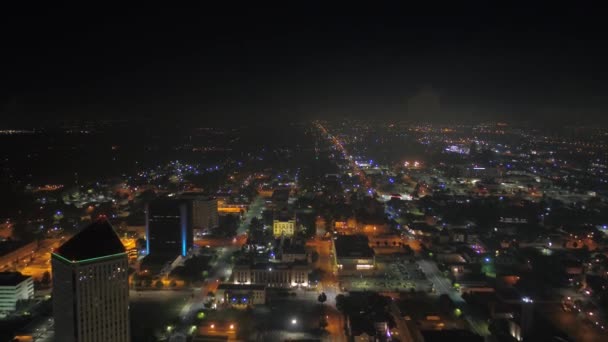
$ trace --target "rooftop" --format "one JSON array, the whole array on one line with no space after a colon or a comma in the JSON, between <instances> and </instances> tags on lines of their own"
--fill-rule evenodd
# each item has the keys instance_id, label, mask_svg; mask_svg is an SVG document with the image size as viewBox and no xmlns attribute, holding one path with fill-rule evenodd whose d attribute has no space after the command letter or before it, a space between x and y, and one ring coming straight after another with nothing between
<instances>
[{"instance_id":1,"label":"rooftop","mask_svg":"<svg viewBox=\"0 0 608 342\"><path fill-rule=\"evenodd\" d=\"M335 245L336 253L338 257L365 257L369 258L374 256L374 252L372 248L369 247L369 241L367 237L362 235L342 235L337 237L335 241Z\"/></svg>"},{"instance_id":2,"label":"rooftop","mask_svg":"<svg viewBox=\"0 0 608 342\"><path fill-rule=\"evenodd\" d=\"M19 284L29 278L31 277L29 276L25 276L18 272L0 272L0 286L15 286Z\"/></svg>"},{"instance_id":3,"label":"rooftop","mask_svg":"<svg viewBox=\"0 0 608 342\"><path fill-rule=\"evenodd\" d=\"M125 248L111 225L107 220L98 220L82 230L57 249L54 254L74 262L79 261L125 253Z\"/></svg>"},{"instance_id":4,"label":"rooftop","mask_svg":"<svg viewBox=\"0 0 608 342\"><path fill-rule=\"evenodd\" d=\"M147 209L151 217L158 216L181 216L181 209L182 205L185 205L186 201L182 199L174 198L158 198L147 203Z\"/></svg>"},{"instance_id":5,"label":"rooftop","mask_svg":"<svg viewBox=\"0 0 608 342\"><path fill-rule=\"evenodd\" d=\"M250 264L251 263L236 264L235 268L241 269L245 268L263 270L282 270L296 268L303 268L308 267L307 263L302 261L295 261L293 262L280 262L276 263L266 262Z\"/></svg>"}]
</instances>

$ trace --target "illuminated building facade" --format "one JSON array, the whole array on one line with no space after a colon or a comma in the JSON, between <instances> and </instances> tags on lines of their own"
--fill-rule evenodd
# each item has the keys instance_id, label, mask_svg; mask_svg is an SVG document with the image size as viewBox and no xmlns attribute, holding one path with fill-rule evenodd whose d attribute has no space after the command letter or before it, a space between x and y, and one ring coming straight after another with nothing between
<instances>
[{"instance_id":1,"label":"illuminated building facade","mask_svg":"<svg viewBox=\"0 0 608 342\"><path fill-rule=\"evenodd\" d=\"M130 341L129 313L128 257L120 240L109 223L105 220L95 222L81 231L56 250L52 255L53 303L55 340L65 342L92 342L103 341L126 342Z\"/></svg>"},{"instance_id":2,"label":"illuminated building facade","mask_svg":"<svg viewBox=\"0 0 608 342\"><path fill-rule=\"evenodd\" d=\"M289 287L308 286L308 275L311 270L309 266L305 264L295 263L280 263L276 264L270 263L263 263L252 265L236 265L233 271L233 276L234 284L256 284L265 285L269 287Z\"/></svg>"},{"instance_id":3,"label":"illuminated building facade","mask_svg":"<svg viewBox=\"0 0 608 342\"><path fill-rule=\"evenodd\" d=\"M284 220L278 219L280 220L274 220L273 223L273 234L275 237L279 237L283 236L286 237L290 237L294 236L295 232L295 220L293 219Z\"/></svg>"},{"instance_id":4,"label":"illuminated building facade","mask_svg":"<svg viewBox=\"0 0 608 342\"><path fill-rule=\"evenodd\" d=\"M266 287L263 285L258 285L252 284L248 285L244 284L232 284L224 283L219 285L216 292L216 296L220 299L220 303L228 305L235 308L244 308L256 305L264 305L266 302Z\"/></svg>"}]
</instances>

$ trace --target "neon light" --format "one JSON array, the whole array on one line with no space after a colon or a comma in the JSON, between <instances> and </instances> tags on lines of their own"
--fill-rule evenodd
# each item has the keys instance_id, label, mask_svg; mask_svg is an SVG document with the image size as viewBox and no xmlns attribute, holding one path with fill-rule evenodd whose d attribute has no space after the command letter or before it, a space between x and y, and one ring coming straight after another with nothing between
<instances>
[{"instance_id":1,"label":"neon light","mask_svg":"<svg viewBox=\"0 0 608 342\"><path fill-rule=\"evenodd\" d=\"M73 261L71 261L57 254L53 253L52 254L52 255L63 261L67 262L68 263L73 263Z\"/></svg>"},{"instance_id":2,"label":"neon light","mask_svg":"<svg viewBox=\"0 0 608 342\"><path fill-rule=\"evenodd\" d=\"M66 258L58 254L54 253L51 254L63 261L74 264L81 264L86 263L103 260L106 259L114 258L120 256L124 256L128 253L125 252L121 252L123 253L120 253L109 255L98 257L91 258L80 260L69 260Z\"/></svg>"},{"instance_id":3,"label":"neon light","mask_svg":"<svg viewBox=\"0 0 608 342\"><path fill-rule=\"evenodd\" d=\"M181 224L182 254L185 257L187 253L187 214L185 205L181 205L183 206L180 208L181 220Z\"/></svg>"},{"instance_id":4,"label":"neon light","mask_svg":"<svg viewBox=\"0 0 608 342\"><path fill-rule=\"evenodd\" d=\"M149 255L150 253L150 241L149 222L149 205L146 205L145 211L146 221L146 227L145 225L146 231L146 255Z\"/></svg>"}]
</instances>

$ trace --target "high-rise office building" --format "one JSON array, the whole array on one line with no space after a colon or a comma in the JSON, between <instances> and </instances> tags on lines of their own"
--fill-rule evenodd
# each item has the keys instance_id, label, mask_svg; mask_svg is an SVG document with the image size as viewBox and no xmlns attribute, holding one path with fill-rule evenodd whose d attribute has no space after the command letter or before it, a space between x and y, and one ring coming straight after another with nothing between
<instances>
[{"instance_id":1,"label":"high-rise office building","mask_svg":"<svg viewBox=\"0 0 608 342\"><path fill-rule=\"evenodd\" d=\"M85 228L57 249L52 255L53 303L55 334L56 341L69 342L90 342L105 341L130 342L129 313L128 259L125 248L107 220L99 220Z\"/></svg>"},{"instance_id":2,"label":"high-rise office building","mask_svg":"<svg viewBox=\"0 0 608 342\"><path fill-rule=\"evenodd\" d=\"M194 193L185 193L180 198L187 201L190 211L192 228L196 230L205 231L215 228L219 226L218 201L216 198L212 198Z\"/></svg>"},{"instance_id":3,"label":"high-rise office building","mask_svg":"<svg viewBox=\"0 0 608 342\"><path fill-rule=\"evenodd\" d=\"M219 223L218 210L218 204L217 199L207 198L195 198L191 200L192 202L192 224L194 228L203 230L207 230L212 229L218 227Z\"/></svg>"},{"instance_id":4,"label":"high-rise office building","mask_svg":"<svg viewBox=\"0 0 608 342\"><path fill-rule=\"evenodd\" d=\"M155 256L170 259L175 258L180 255L186 256L193 243L193 232L191 224L190 212L187 201L174 199L159 199L146 204L146 218L147 254Z\"/></svg>"}]
</instances>

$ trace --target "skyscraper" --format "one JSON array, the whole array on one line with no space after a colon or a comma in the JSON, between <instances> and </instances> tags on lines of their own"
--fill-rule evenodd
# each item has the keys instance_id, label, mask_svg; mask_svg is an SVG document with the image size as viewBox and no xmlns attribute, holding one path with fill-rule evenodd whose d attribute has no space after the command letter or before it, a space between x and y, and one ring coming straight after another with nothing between
<instances>
[{"instance_id":1,"label":"skyscraper","mask_svg":"<svg viewBox=\"0 0 608 342\"><path fill-rule=\"evenodd\" d=\"M105 341L130 342L129 319L128 258L124 247L108 221L100 220L85 228L61 246L52 254L53 308L55 323L55 337L57 341L68 342L88 342Z\"/></svg>"},{"instance_id":2,"label":"skyscraper","mask_svg":"<svg viewBox=\"0 0 608 342\"><path fill-rule=\"evenodd\" d=\"M203 230L207 230L212 229L218 227L219 223L218 212L218 206L217 199L207 198L192 198L192 221L193 227L199 229Z\"/></svg>"},{"instance_id":3,"label":"skyscraper","mask_svg":"<svg viewBox=\"0 0 608 342\"><path fill-rule=\"evenodd\" d=\"M195 193L185 193L179 198L187 202L191 220L190 224L195 231L203 232L208 231L219 226L218 201L216 198L212 198Z\"/></svg>"},{"instance_id":4,"label":"skyscraper","mask_svg":"<svg viewBox=\"0 0 608 342\"><path fill-rule=\"evenodd\" d=\"M151 202L146 205L146 218L147 252L150 255L167 257L167 259L173 259L180 255L185 256L193 243L193 235L187 202L182 200L168 199L160 199Z\"/></svg>"}]
</instances>

